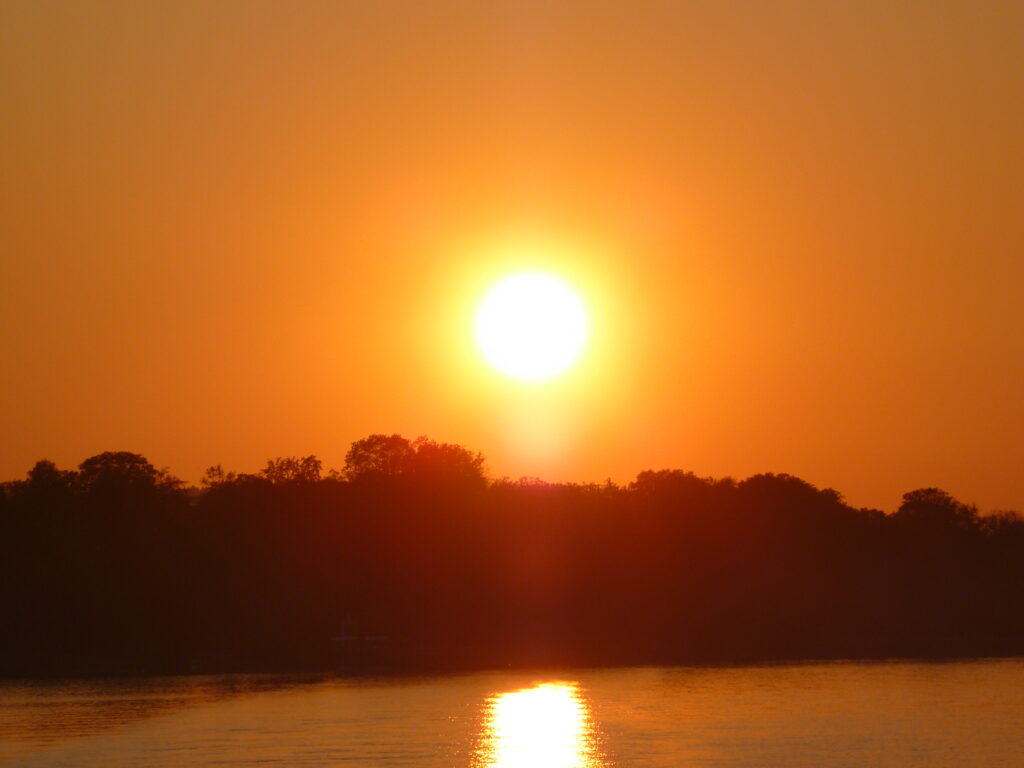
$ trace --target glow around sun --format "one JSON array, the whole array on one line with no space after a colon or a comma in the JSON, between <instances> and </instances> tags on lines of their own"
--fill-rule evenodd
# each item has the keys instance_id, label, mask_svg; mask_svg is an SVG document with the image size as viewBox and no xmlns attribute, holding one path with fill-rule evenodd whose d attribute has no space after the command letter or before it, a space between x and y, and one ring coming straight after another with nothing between
<instances>
[{"instance_id":1,"label":"glow around sun","mask_svg":"<svg viewBox=\"0 0 1024 768\"><path fill-rule=\"evenodd\" d=\"M485 358L500 371L517 379L534 380L549 378L565 371L577 361L586 342L588 327L586 310L578 295L566 284L548 275L537 273L525 273L508 277L493 286L484 298L477 313L475 329L477 342Z\"/></svg>"}]
</instances>

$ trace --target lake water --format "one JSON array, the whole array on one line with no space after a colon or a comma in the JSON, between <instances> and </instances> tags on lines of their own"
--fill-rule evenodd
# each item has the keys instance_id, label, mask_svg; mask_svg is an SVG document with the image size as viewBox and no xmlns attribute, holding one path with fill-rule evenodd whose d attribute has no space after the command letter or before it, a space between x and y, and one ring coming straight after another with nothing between
<instances>
[{"instance_id":1,"label":"lake water","mask_svg":"<svg viewBox=\"0 0 1024 768\"><path fill-rule=\"evenodd\" d=\"M266 676L210 676L0 684L0 765L124 768L146 766L306 766L520 768L704 767L797 768L868 767L991 768L1024 766L1024 660L981 660L944 663L835 663L703 668L697 667L517 672L395 679L305 678Z\"/></svg>"}]
</instances>

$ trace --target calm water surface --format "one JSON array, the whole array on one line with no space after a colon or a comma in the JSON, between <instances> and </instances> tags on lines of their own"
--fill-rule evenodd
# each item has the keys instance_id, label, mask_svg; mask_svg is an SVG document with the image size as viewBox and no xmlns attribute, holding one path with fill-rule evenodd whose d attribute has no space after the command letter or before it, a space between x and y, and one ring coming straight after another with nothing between
<instances>
[{"instance_id":1,"label":"calm water surface","mask_svg":"<svg viewBox=\"0 0 1024 768\"><path fill-rule=\"evenodd\" d=\"M462 766L469 768L751 767L830 768L835 766L989 768L1024 766L1024 659L948 663L835 663L747 667L569 670L559 673L498 673L391 680L311 679L259 676L192 677L0 684L0 765L123 768L145 766Z\"/></svg>"}]
</instances>

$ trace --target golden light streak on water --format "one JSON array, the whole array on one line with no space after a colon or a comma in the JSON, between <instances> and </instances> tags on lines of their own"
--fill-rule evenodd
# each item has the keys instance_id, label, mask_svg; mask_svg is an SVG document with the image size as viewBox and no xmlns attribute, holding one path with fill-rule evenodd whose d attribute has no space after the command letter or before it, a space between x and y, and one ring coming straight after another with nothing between
<instances>
[{"instance_id":1,"label":"golden light streak on water","mask_svg":"<svg viewBox=\"0 0 1024 768\"><path fill-rule=\"evenodd\" d=\"M481 768L599 768L602 764L597 753L596 741L588 707L575 683L542 683L530 688L500 694L490 699L479 753L475 765Z\"/></svg>"}]
</instances>

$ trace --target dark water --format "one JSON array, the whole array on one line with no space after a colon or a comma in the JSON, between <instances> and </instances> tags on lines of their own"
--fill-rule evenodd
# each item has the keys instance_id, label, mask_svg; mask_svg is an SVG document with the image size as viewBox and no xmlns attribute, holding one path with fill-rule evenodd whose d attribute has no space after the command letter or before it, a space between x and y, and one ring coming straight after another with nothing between
<instances>
[{"instance_id":1,"label":"dark water","mask_svg":"<svg viewBox=\"0 0 1024 768\"><path fill-rule=\"evenodd\" d=\"M845 766L957 768L1024 767L1024 660L986 660L950 663L836 663L747 667L571 670L555 673L499 673L392 680L308 679L261 676L192 677L0 684L0 761L2 765L124 768L142 766L448 766L520 768L698 767L702 766L816 768Z\"/></svg>"}]
</instances>

